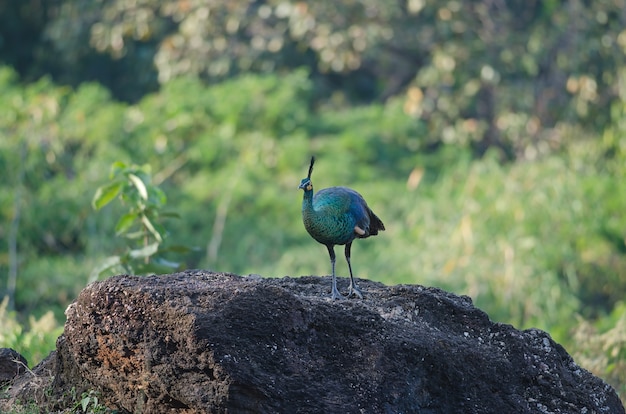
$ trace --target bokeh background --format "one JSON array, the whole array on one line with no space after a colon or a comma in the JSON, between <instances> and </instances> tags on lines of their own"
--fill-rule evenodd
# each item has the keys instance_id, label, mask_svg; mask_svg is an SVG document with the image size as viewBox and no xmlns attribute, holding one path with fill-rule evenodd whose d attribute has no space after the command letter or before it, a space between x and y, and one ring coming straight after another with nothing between
<instances>
[{"instance_id":1,"label":"bokeh background","mask_svg":"<svg viewBox=\"0 0 626 414\"><path fill-rule=\"evenodd\" d=\"M167 256L184 267L274 277L330 273L326 249L308 237L301 222L299 181L306 175L310 155L316 155L315 187L347 185L362 193L388 229L377 237L357 242L352 249L355 275L388 284L417 283L467 295L495 321L546 330L584 367L605 379L626 397L626 0L451 0L316 0L108 0L0 0L0 300L0 346L17 348L34 365L52 350L64 322L63 312L105 258L127 250L127 241L116 236L115 225L126 206L114 202L96 212L91 203L97 188L107 183L113 162L148 166L152 182L167 196L167 209L180 217L162 220L168 234L163 244L191 246L192 251ZM338 275L348 275L344 260L338 260Z\"/></svg>"}]
</instances>

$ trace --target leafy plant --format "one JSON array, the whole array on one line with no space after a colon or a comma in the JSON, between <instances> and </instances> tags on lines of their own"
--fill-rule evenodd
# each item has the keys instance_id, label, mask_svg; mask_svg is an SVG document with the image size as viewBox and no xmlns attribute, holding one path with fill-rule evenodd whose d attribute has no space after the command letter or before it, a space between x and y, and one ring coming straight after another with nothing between
<instances>
[{"instance_id":1,"label":"leafy plant","mask_svg":"<svg viewBox=\"0 0 626 414\"><path fill-rule=\"evenodd\" d=\"M97 392L93 390L89 390L82 393L79 400L77 400L71 412L78 412L79 407L83 413L96 414L105 413L109 410L104 405L100 404Z\"/></svg>"},{"instance_id":2,"label":"leafy plant","mask_svg":"<svg viewBox=\"0 0 626 414\"><path fill-rule=\"evenodd\" d=\"M11 410L5 413L7 414L39 414L41 411L35 402L29 402L22 404L17 404L9 409ZM0 396L1 399L1 393Z\"/></svg>"},{"instance_id":3,"label":"leafy plant","mask_svg":"<svg viewBox=\"0 0 626 414\"><path fill-rule=\"evenodd\" d=\"M90 279L95 281L103 272L120 270L132 274L164 273L179 269L180 263L171 261L164 258L164 254L168 252L186 253L190 250L184 246L172 246L164 248L162 244L168 234L162 223L163 219L173 217L180 217L177 213L165 211L164 207L167 200L164 192L156 185L151 182L151 169L149 165L127 165L122 162L116 162L111 166L110 182L98 188L92 201L92 205L95 210L100 210L117 198L127 210L118 220L115 229L116 236L122 237L128 241L128 245L124 253L106 258L92 273Z\"/></svg>"}]
</instances>

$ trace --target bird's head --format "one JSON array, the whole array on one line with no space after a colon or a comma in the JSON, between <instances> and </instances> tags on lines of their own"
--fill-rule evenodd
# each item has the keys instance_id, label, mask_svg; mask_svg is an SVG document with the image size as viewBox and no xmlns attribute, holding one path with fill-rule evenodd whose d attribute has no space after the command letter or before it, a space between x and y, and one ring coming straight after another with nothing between
<instances>
[{"instance_id":1,"label":"bird's head","mask_svg":"<svg viewBox=\"0 0 626 414\"><path fill-rule=\"evenodd\" d=\"M298 189L302 189L306 191L310 191L314 188L313 187L311 180L311 176L315 159L314 157L311 157L311 159L307 177L301 180L301 182Z\"/></svg>"}]
</instances>

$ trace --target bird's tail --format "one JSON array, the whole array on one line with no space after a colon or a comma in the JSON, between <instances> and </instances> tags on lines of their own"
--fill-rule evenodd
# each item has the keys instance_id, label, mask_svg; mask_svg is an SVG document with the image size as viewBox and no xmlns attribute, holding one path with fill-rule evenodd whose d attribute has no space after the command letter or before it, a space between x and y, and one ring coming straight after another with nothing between
<instances>
[{"instance_id":1,"label":"bird's tail","mask_svg":"<svg viewBox=\"0 0 626 414\"><path fill-rule=\"evenodd\" d=\"M379 231L384 231L385 229L384 225L382 221L375 213L370 210L369 211L370 220L369 235L377 235Z\"/></svg>"}]
</instances>

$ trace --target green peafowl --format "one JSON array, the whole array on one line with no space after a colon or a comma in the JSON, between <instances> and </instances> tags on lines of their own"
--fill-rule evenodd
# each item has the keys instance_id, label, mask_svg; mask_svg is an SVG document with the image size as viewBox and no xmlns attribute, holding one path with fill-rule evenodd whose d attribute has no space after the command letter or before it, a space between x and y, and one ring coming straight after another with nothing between
<instances>
[{"instance_id":1,"label":"green peafowl","mask_svg":"<svg viewBox=\"0 0 626 414\"><path fill-rule=\"evenodd\" d=\"M335 270L335 258L334 245L345 245L345 254L350 274L350 281L348 297L354 295L362 299L363 295L354 280L350 259L351 245L355 238L365 238L376 235L385 229L383 222L371 210L364 199L358 192L346 187L333 187L320 190L314 196L311 176L315 159L312 156L307 178L302 179L299 188L304 190L302 209L303 223L308 233L317 241L327 247L330 258L332 270L332 283L331 296L333 300L343 297L337 289Z\"/></svg>"}]
</instances>

